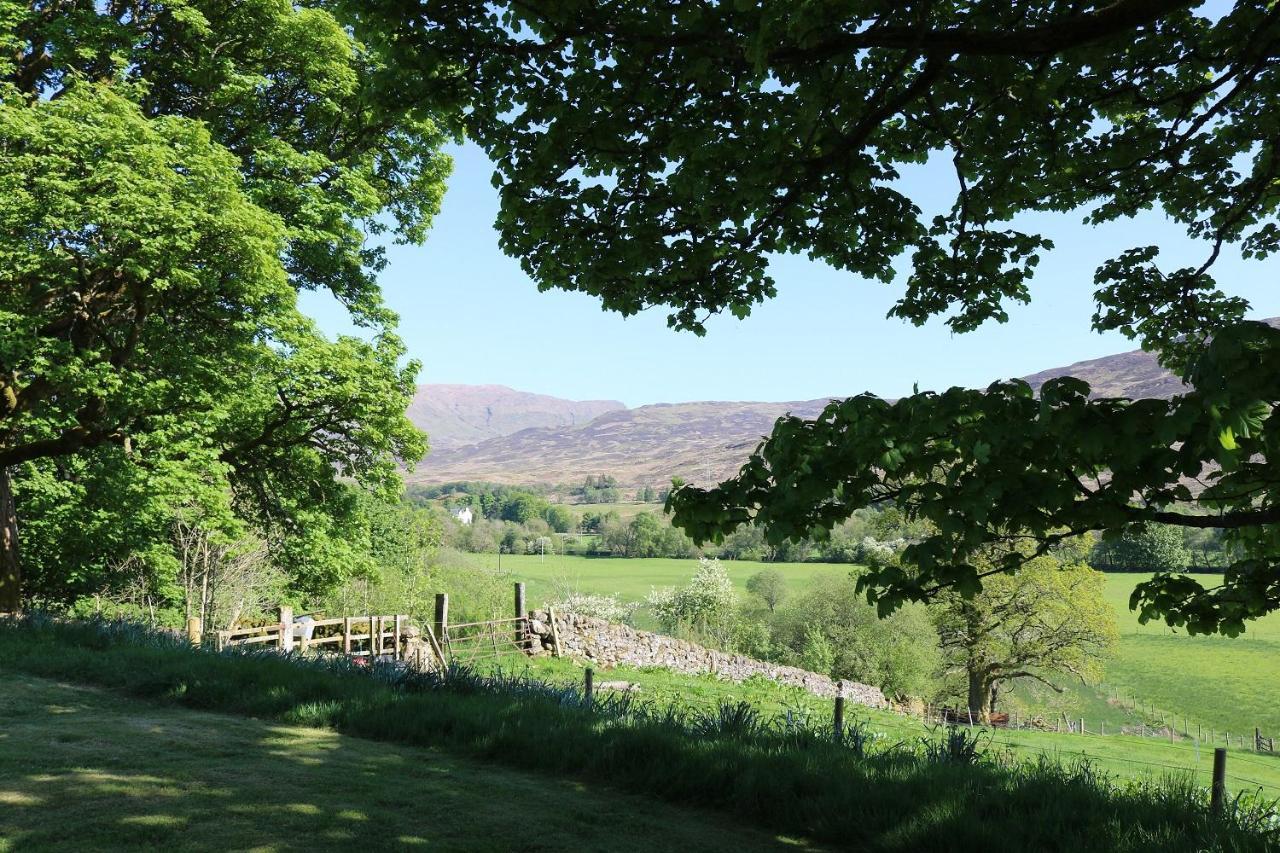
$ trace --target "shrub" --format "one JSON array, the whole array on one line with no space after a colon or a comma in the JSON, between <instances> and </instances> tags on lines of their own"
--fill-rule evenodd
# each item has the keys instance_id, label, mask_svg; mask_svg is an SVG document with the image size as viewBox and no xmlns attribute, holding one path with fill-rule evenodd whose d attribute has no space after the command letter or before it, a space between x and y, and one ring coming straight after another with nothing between
<instances>
[{"instance_id":1,"label":"shrub","mask_svg":"<svg viewBox=\"0 0 1280 853\"><path fill-rule=\"evenodd\" d=\"M654 615L667 631L677 632L684 629L693 631L696 635L722 645L727 644L732 635L735 618L736 595L726 570L719 560L702 558L688 586L681 589L652 590L647 602Z\"/></svg>"}]
</instances>

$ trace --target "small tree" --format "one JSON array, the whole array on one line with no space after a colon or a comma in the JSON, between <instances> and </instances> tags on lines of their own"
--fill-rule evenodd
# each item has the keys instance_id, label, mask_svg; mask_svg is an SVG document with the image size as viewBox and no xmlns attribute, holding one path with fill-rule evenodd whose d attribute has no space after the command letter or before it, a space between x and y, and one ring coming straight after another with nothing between
<instances>
[{"instance_id":1,"label":"small tree","mask_svg":"<svg viewBox=\"0 0 1280 853\"><path fill-rule=\"evenodd\" d=\"M559 504L550 504L543 510L542 517L553 530L558 533L568 533L575 528L577 524L575 516L571 511Z\"/></svg>"},{"instance_id":2,"label":"small tree","mask_svg":"<svg viewBox=\"0 0 1280 853\"><path fill-rule=\"evenodd\" d=\"M736 596L726 570L718 559L702 559L688 586L681 589L670 588L652 591L647 602L663 628L673 633L687 628L700 636L722 644L727 642L732 632Z\"/></svg>"},{"instance_id":3,"label":"small tree","mask_svg":"<svg viewBox=\"0 0 1280 853\"><path fill-rule=\"evenodd\" d=\"M746 587L749 592L761 599L772 614L786 595L786 587L785 578L781 572L775 569L765 569L749 577L746 583Z\"/></svg>"},{"instance_id":4,"label":"small tree","mask_svg":"<svg viewBox=\"0 0 1280 853\"><path fill-rule=\"evenodd\" d=\"M1051 557L1038 557L1027 562L1018 574L997 574L984 579L981 591L966 599L960 592L947 592L932 608L944 656L946 673L963 679L967 706L975 718L986 721L997 706L998 696L1004 686L1026 678L1037 681L1060 693L1064 691L1059 683L1066 675L1086 681L1101 675L1101 662L1117 641L1115 617L1104 597L1104 575L1082 564L1063 566Z\"/></svg>"},{"instance_id":5,"label":"small tree","mask_svg":"<svg viewBox=\"0 0 1280 853\"><path fill-rule=\"evenodd\" d=\"M921 696L933 692L935 674L940 664L937 636L928 614L922 605L909 605L882 619L857 588L858 573L832 571L815 575L806 588L781 606L771 621L778 659L813 669L822 663L820 636L832 653L831 664L820 670L836 678L854 680L880 687L887 695L896 697Z\"/></svg>"},{"instance_id":6,"label":"small tree","mask_svg":"<svg viewBox=\"0 0 1280 853\"><path fill-rule=\"evenodd\" d=\"M1186 546L1182 530L1168 525L1152 524L1128 529L1120 536L1110 541L1104 540L1095 547L1094 562L1103 567L1129 571L1170 572L1185 570L1191 563L1191 552Z\"/></svg>"}]
</instances>

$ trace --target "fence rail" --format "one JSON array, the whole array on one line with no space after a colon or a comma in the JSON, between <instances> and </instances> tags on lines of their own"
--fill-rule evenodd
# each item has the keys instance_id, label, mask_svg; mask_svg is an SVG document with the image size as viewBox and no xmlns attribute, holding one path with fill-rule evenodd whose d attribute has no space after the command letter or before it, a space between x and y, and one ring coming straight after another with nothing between
<instances>
[{"instance_id":1,"label":"fence rail","mask_svg":"<svg viewBox=\"0 0 1280 853\"><path fill-rule=\"evenodd\" d=\"M321 618L304 616L295 620L291 608L281 607L279 622L265 625L216 631L211 634L215 649L219 651L231 647L255 645L272 645L283 651L330 651L335 646L338 653L357 658L388 658L398 661L404 659L407 639L410 635L408 617L400 614L381 615L377 614ZM201 640L199 620L189 620L188 633L194 643Z\"/></svg>"}]
</instances>

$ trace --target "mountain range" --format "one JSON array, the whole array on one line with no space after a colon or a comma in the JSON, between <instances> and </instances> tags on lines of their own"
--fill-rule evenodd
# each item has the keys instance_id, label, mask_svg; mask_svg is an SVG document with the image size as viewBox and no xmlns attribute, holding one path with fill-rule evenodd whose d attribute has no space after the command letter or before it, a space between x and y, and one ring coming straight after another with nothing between
<instances>
[{"instance_id":1,"label":"mountain range","mask_svg":"<svg viewBox=\"0 0 1280 853\"><path fill-rule=\"evenodd\" d=\"M732 475L782 414L815 417L832 398L774 403L713 401L647 405L629 409L618 401L574 401L517 391L501 386L421 385L407 413L429 436L433 452L405 480L418 484L478 480L516 485L578 483L590 475L611 474L625 486L665 486L675 477L698 484L717 482ZM1053 376L1072 375L1090 382L1095 396L1169 397L1184 388L1178 378L1161 367L1151 354L1138 350L1082 362L1033 374L1025 379L1036 389Z\"/></svg>"}]
</instances>

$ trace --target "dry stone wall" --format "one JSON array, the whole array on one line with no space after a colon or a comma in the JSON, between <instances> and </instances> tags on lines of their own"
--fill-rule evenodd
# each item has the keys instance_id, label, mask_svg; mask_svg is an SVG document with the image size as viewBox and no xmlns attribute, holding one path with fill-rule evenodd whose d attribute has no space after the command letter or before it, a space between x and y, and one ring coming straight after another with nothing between
<instances>
[{"instance_id":1,"label":"dry stone wall","mask_svg":"<svg viewBox=\"0 0 1280 853\"><path fill-rule=\"evenodd\" d=\"M831 697L842 695L849 701L877 708L890 706L879 688L855 682L837 681L817 673L711 649L683 640L598 619L574 614L555 614L554 633L548 611L542 610L530 614L531 651L535 654L550 653L557 633L563 654L606 668L621 666L641 667L658 666L682 673L697 674L709 673L738 683L758 674L781 684L799 687L818 696Z\"/></svg>"}]
</instances>

